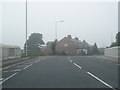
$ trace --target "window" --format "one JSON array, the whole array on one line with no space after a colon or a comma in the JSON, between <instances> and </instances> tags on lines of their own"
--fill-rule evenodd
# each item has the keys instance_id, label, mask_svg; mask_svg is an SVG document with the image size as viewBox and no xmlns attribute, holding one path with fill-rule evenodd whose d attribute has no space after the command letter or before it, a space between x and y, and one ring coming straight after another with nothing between
<instances>
[{"instance_id":1,"label":"window","mask_svg":"<svg viewBox=\"0 0 120 90\"><path fill-rule=\"evenodd\" d=\"M67 47L68 45L69 44L64 44L64 47Z\"/></svg>"}]
</instances>

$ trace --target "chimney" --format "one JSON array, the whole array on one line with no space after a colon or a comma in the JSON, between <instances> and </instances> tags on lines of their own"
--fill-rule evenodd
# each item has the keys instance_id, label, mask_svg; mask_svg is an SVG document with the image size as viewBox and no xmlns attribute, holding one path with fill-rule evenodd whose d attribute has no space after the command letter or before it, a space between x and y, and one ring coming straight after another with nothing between
<instances>
[{"instance_id":1,"label":"chimney","mask_svg":"<svg viewBox=\"0 0 120 90\"><path fill-rule=\"evenodd\" d=\"M83 42L86 42L84 39Z\"/></svg>"},{"instance_id":2,"label":"chimney","mask_svg":"<svg viewBox=\"0 0 120 90\"><path fill-rule=\"evenodd\" d=\"M71 35L66 36L71 39L72 38Z\"/></svg>"},{"instance_id":3,"label":"chimney","mask_svg":"<svg viewBox=\"0 0 120 90\"><path fill-rule=\"evenodd\" d=\"M80 40L76 37L73 39L78 40Z\"/></svg>"}]
</instances>

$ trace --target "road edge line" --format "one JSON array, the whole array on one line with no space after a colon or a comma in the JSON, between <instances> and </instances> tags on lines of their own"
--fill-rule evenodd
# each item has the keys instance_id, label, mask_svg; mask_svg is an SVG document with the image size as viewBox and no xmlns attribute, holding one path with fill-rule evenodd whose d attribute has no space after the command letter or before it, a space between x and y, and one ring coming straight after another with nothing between
<instances>
[{"instance_id":1,"label":"road edge line","mask_svg":"<svg viewBox=\"0 0 120 90\"><path fill-rule=\"evenodd\" d=\"M88 74L94 78L102 83L108 87L114 90L117 90L114 88L113 87L102 80L91 73L89 72L86 73Z\"/></svg>"}]
</instances>

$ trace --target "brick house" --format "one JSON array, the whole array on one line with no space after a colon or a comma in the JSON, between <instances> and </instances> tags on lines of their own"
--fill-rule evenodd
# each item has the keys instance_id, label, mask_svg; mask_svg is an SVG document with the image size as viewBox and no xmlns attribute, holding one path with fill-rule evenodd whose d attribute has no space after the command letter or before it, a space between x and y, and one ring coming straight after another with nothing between
<instances>
[{"instance_id":1,"label":"brick house","mask_svg":"<svg viewBox=\"0 0 120 90\"><path fill-rule=\"evenodd\" d=\"M51 41L47 42L46 46L42 48L41 53L45 55L49 55L53 53L52 52L51 48L52 44L54 41Z\"/></svg>"},{"instance_id":2,"label":"brick house","mask_svg":"<svg viewBox=\"0 0 120 90\"><path fill-rule=\"evenodd\" d=\"M89 54L92 50L92 45L89 45L84 39L83 42L81 41L76 37L73 39L71 35L67 35L69 36L65 37L59 41L57 41L56 52L57 54L61 54L74 55L80 55L84 53L85 54ZM51 46L53 42L48 42L46 47L45 47L43 51L45 52L43 53L50 54L52 53Z\"/></svg>"},{"instance_id":3,"label":"brick house","mask_svg":"<svg viewBox=\"0 0 120 90\"><path fill-rule=\"evenodd\" d=\"M58 41L56 50L58 54L63 53L65 53L69 55L78 55L82 54L83 51L84 53L85 54L89 54L90 53L92 49L92 45L89 45L84 39L83 42L81 41L76 37L73 39L71 35L67 35L69 36L65 37L59 41Z\"/></svg>"},{"instance_id":4,"label":"brick house","mask_svg":"<svg viewBox=\"0 0 120 90\"><path fill-rule=\"evenodd\" d=\"M75 45L73 41L72 42L72 38L71 35L67 35L69 36L65 37L59 41L58 40L56 50L58 54L65 53L71 55L75 54Z\"/></svg>"}]
</instances>

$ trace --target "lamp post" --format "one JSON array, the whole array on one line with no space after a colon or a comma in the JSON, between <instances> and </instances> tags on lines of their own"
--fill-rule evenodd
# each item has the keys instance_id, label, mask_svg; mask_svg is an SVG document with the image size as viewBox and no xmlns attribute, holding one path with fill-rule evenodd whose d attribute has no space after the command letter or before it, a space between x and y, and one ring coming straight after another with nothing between
<instances>
[{"instance_id":1,"label":"lamp post","mask_svg":"<svg viewBox=\"0 0 120 90\"><path fill-rule=\"evenodd\" d=\"M57 23L60 22L65 22L62 20L60 21L56 21L55 24L55 40L57 40Z\"/></svg>"},{"instance_id":2,"label":"lamp post","mask_svg":"<svg viewBox=\"0 0 120 90\"><path fill-rule=\"evenodd\" d=\"M112 37L112 33L110 33L111 37L111 46L113 42Z\"/></svg>"},{"instance_id":3,"label":"lamp post","mask_svg":"<svg viewBox=\"0 0 120 90\"><path fill-rule=\"evenodd\" d=\"M26 1L26 49L25 47L26 51L26 57L28 55L27 50L27 0Z\"/></svg>"},{"instance_id":4,"label":"lamp post","mask_svg":"<svg viewBox=\"0 0 120 90\"><path fill-rule=\"evenodd\" d=\"M60 22L65 22L62 20L60 21L56 21L55 24L55 54L56 56L56 52L57 40L57 23Z\"/></svg>"}]
</instances>

